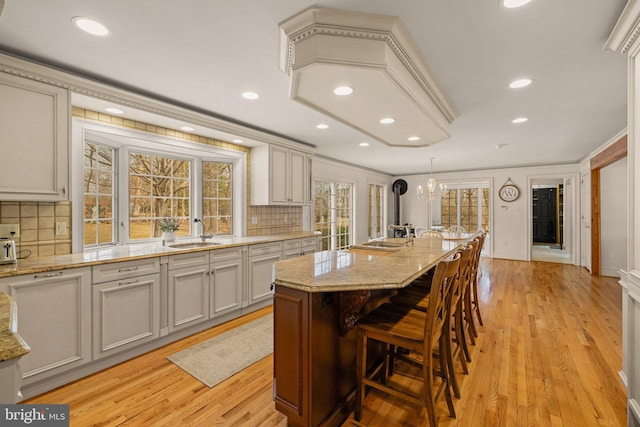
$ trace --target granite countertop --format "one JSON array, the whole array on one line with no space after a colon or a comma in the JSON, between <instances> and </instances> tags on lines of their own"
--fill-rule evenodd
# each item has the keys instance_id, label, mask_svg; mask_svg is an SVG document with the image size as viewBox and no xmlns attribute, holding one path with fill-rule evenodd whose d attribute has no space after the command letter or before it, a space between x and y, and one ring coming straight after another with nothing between
<instances>
[{"instance_id":1,"label":"granite countertop","mask_svg":"<svg viewBox=\"0 0 640 427\"><path fill-rule=\"evenodd\" d=\"M280 261L275 264L275 285L310 292L321 292L390 289L402 288L432 268L472 238L472 235L465 241L452 241L423 238L414 239L413 243L397 248L371 248L363 251L361 244L355 249L336 251L323 251L287 260ZM387 242L404 242L404 239L386 239Z\"/></svg>"},{"instance_id":2,"label":"granite countertop","mask_svg":"<svg viewBox=\"0 0 640 427\"><path fill-rule=\"evenodd\" d=\"M273 242L306 237L316 237L313 232L294 233L245 237L215 237L206 241L220 243L219 245L190 248L172 248L168 246L163 246L159 243L154 243L108 246L75 254L28 258L19 260L14 264L0 265L0 278L28 274L34 274L49 271L97 265L109 263L148 258L207 250L213 250L253 244ZM181 239L174 243L196 242L200 239Z\"/></svg>"},{"instance_id":3,"label":"granite countertop","mask_svg":"<svg viewBox=\"0 0 640 427\"><path fill-rule=\"evenodd\" d=\"M24 355L30 352L30 348L17 333L17 315L16 306L12 299L4 293L0 292L0 362L7 361Z\"/></svg>"}]
</instances>

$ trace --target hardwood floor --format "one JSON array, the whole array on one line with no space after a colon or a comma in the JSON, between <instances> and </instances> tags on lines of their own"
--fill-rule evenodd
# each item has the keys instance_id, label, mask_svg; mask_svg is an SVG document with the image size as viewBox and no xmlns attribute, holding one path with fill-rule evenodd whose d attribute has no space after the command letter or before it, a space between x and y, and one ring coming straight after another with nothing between
<instances>
[{"instance_id":1,"label":"hardwood floor","mask_svg":"<svg viewBox=\"0 0 640 427\"><path fill-rule=\"evenodd\" d=\"M551 263L483 259L479 287L483 320L476 346L471 347L470 375L459 374L462 397L455 401L457 419L450 419L443 401L439 409L439 423L446 426L626 426L626 393L617 374L621 368L621 291L616 279L592 277L583 268ZM166 356L269 313L271 309L267 308L154 351L122 364L34 398L24 403L69 403L72 426L259 426L286 425L286 420L275 411L272 399L273 357L269 356L210 390L167 360ZM373 391L368 394L361 423L346 420L343 426L408 426L425 424L425 413L412 406ZM410 388L412 380L402 379Z\"/></svg>"}]
</instances>

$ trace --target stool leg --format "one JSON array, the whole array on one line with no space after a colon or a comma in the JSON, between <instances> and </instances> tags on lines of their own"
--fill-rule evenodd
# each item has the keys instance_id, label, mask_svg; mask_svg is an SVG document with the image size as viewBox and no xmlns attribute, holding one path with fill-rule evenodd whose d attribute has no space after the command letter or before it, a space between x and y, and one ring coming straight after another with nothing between
<instances>
[{"instance_id":1,"label":"stool leg","mask_svg":"<svg viewBox=\"0 0 640 427\"><path fill-rule=\"evenodd\" d=\"M453 358L451 346L451 325L449 319L445 323L445 331L443 335L445 336L444 350L445 360L445 364L442 369L445 373L449 378L450 383L454 391L454 395L458 398L462 397L461 396L459 386L456 379L454 369L453 362ZM448 370L448 376L446 373ZM442 349L440 351L442 354Z\"/></svg>"},{"instance_id":2,"label":"stool leg","mask_svg":"<svg viewBox=\"0 0 640 427\"><path fill-rule=\"evenodd\" d=\"M366 342L367 338L364 330L358 328L357 339L357 350L356 371L357 375L356 400L355 416L356 421L360 421L362 416L362 409L364 405L365 391L365 384L363 383L363 379L366 375L367 344Z\"/></svg>"},{"instance_id":3,"label":"stool leg","mask_svg":"<svg viewBox=\"0 0 640 427\"><path fill-rule=\"evenodd\" d=\"M479 306L479 302L477 286L477 276L475 276L473 282L473 303L476 315L478 319L479 324L482 326L484 325L480 314Z\"/></svg>"}]
</instances>

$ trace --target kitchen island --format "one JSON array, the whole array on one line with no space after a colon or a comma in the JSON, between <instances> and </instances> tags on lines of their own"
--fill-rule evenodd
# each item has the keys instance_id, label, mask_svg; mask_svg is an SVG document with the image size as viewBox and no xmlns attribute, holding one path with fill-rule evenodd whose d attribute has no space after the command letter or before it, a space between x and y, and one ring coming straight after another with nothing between
<instances>
[{"instance_id":1,"label":"kitchen island","mask_svg":"<svg viewBox=\"0 0 640 427\"><path fill-rule=\"evenodd\" d=\"M355 387L356 335L353 329L358 319L385 302L396 292L427 272L473 237L463 241L445 241L437 239L416 239L408 243L401 239L386 239L385 243L360 245L344 251L325 251L275 263L274 334L274 398L277 410L287 415L289 426L338 426L349 416L355 402Z\"/></svg>"}]
</instances>

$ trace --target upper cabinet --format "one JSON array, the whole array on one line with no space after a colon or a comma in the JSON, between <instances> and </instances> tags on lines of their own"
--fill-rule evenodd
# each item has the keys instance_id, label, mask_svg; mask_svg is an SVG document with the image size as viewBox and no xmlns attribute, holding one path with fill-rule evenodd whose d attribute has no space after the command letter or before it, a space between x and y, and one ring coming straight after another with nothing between
<instances>
[{"instance_id":1,"label":"upper cabinet","mask_svg":"<svg viewBox=\"0 0 640 427\"><path fill-rule=\"evenodd\" d=\"M20 200L55 201L68 200L69 140L69 95L66 89L29 79L0 72L0 148L4 155L3 167L5 179L0 180L0 200Z\"/></svg>"},{"instance_id":2,"label":"upper cabinet","mask_svg":"<svg viewBox=\"0 0 640 427\"><path fill-rule=\"evenodd\" d=\"M251 151L251 205L304 205L309 204L311 191L311 171L312 155L305 152L275 145L264 145L266 146L254 147Z\"/></svg>"}]
</instances>

